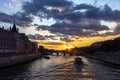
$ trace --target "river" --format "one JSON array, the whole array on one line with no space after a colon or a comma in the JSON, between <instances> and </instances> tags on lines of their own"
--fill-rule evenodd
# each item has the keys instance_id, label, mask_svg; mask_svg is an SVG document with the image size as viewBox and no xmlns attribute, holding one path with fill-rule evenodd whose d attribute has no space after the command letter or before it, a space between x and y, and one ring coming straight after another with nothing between
<instances>
[{"instance_id":1,"label":"river","mask_svg":"<svg viewBox=\"0 0 120 80\"><path fill-rule=\"evenodd\" d=\"M42 59L44 58L34 60L32 61L23 63L8 67L4 68L0 68L0 80L120 80L120 69L119 69L112 67L109 66L100 61L79 56L82 58L84 65L82 66L75 65L73 61L75 56L50 56L50 59Z\"/></svg>"}]
</instances>

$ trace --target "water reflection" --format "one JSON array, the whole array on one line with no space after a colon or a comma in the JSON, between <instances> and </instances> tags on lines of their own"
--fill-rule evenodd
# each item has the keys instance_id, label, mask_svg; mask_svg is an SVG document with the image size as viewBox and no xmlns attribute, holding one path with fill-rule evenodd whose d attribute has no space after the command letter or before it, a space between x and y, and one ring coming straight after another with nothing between
<instances>
[{"instance_id":1,"label":"water reflection","mask_svg":"<svg viewBox=\"0 0 120 80\"><path fill-rule=\"evenodd\" d=\"M59 80L114 80L120 79L120 70L118 69L117 69L103 65L102 65L100 61L98 61L90 59L83 57L81 57L83 62L83 65L75 65L73 61L74 59L74 57L70 56L52 56L49 60L47 59L38 59L30 62L24 63L18 65L12 66L8 68L1 68L0 71L0 80L2 79L6 80L7 79L25 80L56 80L56 79Z\"/></svg>"},{"instance_id":2,"label":"water reflection","mask_svg":"<svg viewBox=\"0 0 120 80\"><path fill-rule=\"evenodd\" d=\"M74 62L74 66L77 72L81 72L82 68L84 65L83 63L82 65L76 64Z\"/></svg>"},{"instance_id":3,"label":"water reflection","mask_svg":"<svg viewBox=\"0 0 120 80\"><path fill-rule=\"evenodd\" d=\"M27 71L28 73L29 69L30 63L29 62L27 63L17 64L17 65L3 68L0 68L0 79L13 79L15 76L20 75L24 75Z\"/></svg>"}]
</instances>

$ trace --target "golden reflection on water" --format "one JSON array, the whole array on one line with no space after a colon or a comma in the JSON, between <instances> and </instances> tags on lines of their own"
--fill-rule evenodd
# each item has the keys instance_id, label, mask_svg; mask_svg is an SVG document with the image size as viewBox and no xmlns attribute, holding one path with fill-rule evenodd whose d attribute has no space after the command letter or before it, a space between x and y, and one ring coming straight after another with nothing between
<instances>
[{"instance_id":1,"label":"golden reflection on water","mask_svg":"<svg viewBox=\"0 0 120 80\"><path fill-rule=\"evenodd\" d=\"M69 62L69 65L68 63L64 64L64 66L59 68L54 72L51 74L56 76L53 77L57 80L93 80L93 78L89 78L94 74L92 74L87 71L83 71L87 69L82 68L85 66L81 67L80 66L76 67L73 62L74 58L75 57L71 57L71 58L67 56L65 57L59 58L58 61L59 64L65 62ZM83 61L87 64L92 64L86 59L87 58L81 57ZM88 78L85 78L86 77Z\"/></svg>"},{"instance_id":2,"label":"golden reflection on water","mask_svg":"<svg viewBox=\"0 0 120 80\"><path fill-rule=\"evenodd\" d=\"M105 72L103 71L107 68L104 68L104 66L100 66L96 64L94 64L91 60L91 59L83 57L81 57L84 65L82 66L77 66L74 64L74 60L75 56L51 56L53 57L49 56L52 58L48 60L46 59L39 59L35 61L32 62L29 68L29 75L27 76L36 76L36 75L41 78L35 80L37 80L41 79L43 77L45 78L42 80L108 80L110 79L106 79L109 77L107 76L106 78L106 75L104 76L105 75L101 72Z\"/></svg>"}]
</instances>

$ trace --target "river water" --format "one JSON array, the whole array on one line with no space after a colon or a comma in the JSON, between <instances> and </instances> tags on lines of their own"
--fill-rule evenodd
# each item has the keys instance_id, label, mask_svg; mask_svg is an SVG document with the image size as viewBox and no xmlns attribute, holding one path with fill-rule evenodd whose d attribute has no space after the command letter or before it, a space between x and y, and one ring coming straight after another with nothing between
<instances>
[{"instance_id":1,"label":"river water","mask_svg":"<svg viewBox=\"0 0 120 80\"><path fill-rule=\"evenodd\" d=\"M83 57L81 57L83 61L84 64L81 66L75 65L73 61L75 56L49 56L52 58L48 59L39 59L28 62L27 62L4 68L0 68L0 80L120 80L120 69L114 68L115 67L110 67L107 65L101 62L96 60Z\"/></svg>"}]
</instances>

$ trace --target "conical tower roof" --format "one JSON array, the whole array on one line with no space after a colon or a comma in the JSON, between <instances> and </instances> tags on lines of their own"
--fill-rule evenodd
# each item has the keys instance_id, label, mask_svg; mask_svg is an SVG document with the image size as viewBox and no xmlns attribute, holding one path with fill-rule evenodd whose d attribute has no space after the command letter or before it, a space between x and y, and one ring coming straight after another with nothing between
<instances>
[{"instance_id":1,"label":"conical tower roof","mask_svg":"<svg viewBox=\"0 0 120 80\"><path fill-rule=\"evenodd\" d=\"M14 19L14 24L11 30L12 32L17 33L18 33L15 22L15 21Z\"/></svg>"}]
</instances>

